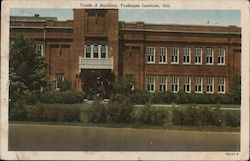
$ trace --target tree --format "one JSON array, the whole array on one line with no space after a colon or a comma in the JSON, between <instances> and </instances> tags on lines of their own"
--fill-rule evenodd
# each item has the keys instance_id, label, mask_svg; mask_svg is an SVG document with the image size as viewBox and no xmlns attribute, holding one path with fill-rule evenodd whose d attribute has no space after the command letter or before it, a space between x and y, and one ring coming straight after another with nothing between
<instances>
[{"instance_id":1,"label":"tree","mask_svg":"<svg viewBox=\"0 0 250 161\"><path fill-rule=\"evenodd\" d=\"M16 37L16 39L10 44L9 63L10 93L10 105L18 104L22 104L26 102L26 98L25 97L29 95L33 95L41 92L41 89L45 89L49 84L49 80L46 76L45 69L46 63L45 65L45 60L36 50L36 46L31 40L27 39L22 35Z\"/></svg>"},{"instance_id":2,"label":"tree","mask_svg":"<svg viewBox=\"0 0 250 161\"><path fill-rule=\"evenodd\" d=\"M232 82L231 91L231 95L233 99L234 103L240 104L241 100L241 77L239 76L235 78Z\"/></svg>"}]
</instances>

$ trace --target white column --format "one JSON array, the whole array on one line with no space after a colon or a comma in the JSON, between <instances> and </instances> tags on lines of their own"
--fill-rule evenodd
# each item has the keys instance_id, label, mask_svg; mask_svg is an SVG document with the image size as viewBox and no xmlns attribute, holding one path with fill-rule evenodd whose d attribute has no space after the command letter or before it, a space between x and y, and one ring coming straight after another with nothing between
<instances>
[{"instance_id":1,"label":"white column","mask_svg":"<svg viewBox=\"0 0 250 161\"><path fill-rule=\"evenodd\" d=\"M108 55L108 45L106 45L106 54L105 58L106 58L110 57Z\"/></svg>"},{"instance_id":2,"label":"white column","mask_svg":"<svg viewBox=\"0 0 250 161\"><path fill-rule=\"evenodd\" d=\"M101 58L101 45L98 45L98 58Z\"/></svg>"},{"instance_id":3,"label":"white column","mask_svg":"<svg viewBox=\"0 0 250 161\"><path fill-rule=\"evenodd\" d=\"M91 45L91 54L90 58L93 58L93 51L94 45Z\"/></svg>"}]
</instances>

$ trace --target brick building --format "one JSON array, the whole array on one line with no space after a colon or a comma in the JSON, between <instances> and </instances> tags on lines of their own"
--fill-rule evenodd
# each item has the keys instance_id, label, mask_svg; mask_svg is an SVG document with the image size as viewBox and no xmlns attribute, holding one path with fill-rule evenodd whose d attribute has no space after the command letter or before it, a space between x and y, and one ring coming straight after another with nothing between
<instances>
[{"instance_id":1,"label":"brick building","mask_svg":"<svg viewBox=\"0 0 250 161\"><path fill-rule=\"evenodd\" d=\"M130 23L126 22L120 22L118 19L118 10L111 9L107 10L94 10L74 9L74 20L59 21L54 17L40 17L38 14L33 17L11 17L10 24L10 39L15 38L18 34L22 34L31 39L37 44L37 49L46 60L47 64L46 70L49 77L55 81L52 89L59 89L61 84L65 79L70 80L73 89L84 90L96 83L101 76L114 73L116 79L119 77L130 77L133 81L133 87L135 90L160 91L169 91L176 92L183 91L189 93L229 93L232 81L241 74L241 28L234 26L209 26L185 25L147 24L143 22Z\"/></svg>"}]
</instances>

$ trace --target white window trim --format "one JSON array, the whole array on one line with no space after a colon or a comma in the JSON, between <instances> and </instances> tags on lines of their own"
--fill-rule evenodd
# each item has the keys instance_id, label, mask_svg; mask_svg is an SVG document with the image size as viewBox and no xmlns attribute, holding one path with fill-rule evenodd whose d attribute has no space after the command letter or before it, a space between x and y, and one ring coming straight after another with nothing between
<instances>
[{"instance_id":1,"label":"white window trim","mask_svg":"<svg viewBox=\"0 0 250 161\"><path fill-rule=\"evenodd\" d=\"M196 91L196 88L194 91L195 93L202 94L203 92L203 78L201 77L195 77L195 86L198 85L197 83L196 85L196 78L201 78L201 84L199 84L201 86L201 91Z\"/></svg>"},{"instance_id":2,"label":"white window trim","mask_svg":"<svg viewBox=\"0 0 250 161\"><path fill-rule=\"evenodd\" d=\"M148 48L147 46L146 52L147 58L146 61L147 59L147 64L155 64L155 47L150 46ZM148 61L148 55L149 57L148 53L148 49L151 48L153 48L153 57L154 61Z\"/></svg>"},{"instance_id":3,"label":"white window trim","mask_svg":"<svg viewBox=\"0 0 250 161\"><path fill-rule=\"evenodd\" d=\"M159 75L159 90L160 92L164 92L168 91L167 86L167 76L165 76L161 75L160 77ZM160 78L162 77L165 77L165 85L164 83L165 87L165 91L160 91L160 86L164 84L161 84Z\"/></svg>"},{"instance_id":4,"label":"white window trim","mask_svg":"<svg viewBox=\"0 0 250 161\"><path fill-rule=\"evenodd\" d=\"M57 76L60 76L58 75L62 76L62 82L64 82L64 74L56 74L55 78L56 76L55 81L56 81L55 84L56 82L55 87L56 90L60 90L60 89L57 85L58 83Z\"/></svg>"},{"instance_id":5,"label":"white window trim","mask_svg":"<svg viewBox=\"0 0 250 161\"><path fill-rule=\"evenodd\" d=\"M171 49L170 47L171 60L171 64L179 64L179 48L178 47L172 47ZM172 50L175 48L177 49L177 62L172 62L172 55L173 57L172 53L173 55Z\"/></svg>"},{"instance_id":6,"label":"white window trim","mask_svg":"<svg viewBox=\"0 0 250 161\"><path fill-rule=\"evenodd\" d=\"M214 49L212 48L206 48L206 65L214 65ZM207 49L211 49L212 51L212 63L207 63Z\"/></svg>"},{"instance_id":7,"label":"white window trim","mask_svg":"<svg viewBox=\"0 0 250 161\"><path fill-rule=\"evenodd\" d=\"M225 79L224 80L224 85L223 83L224 89L223 93L222 91L218 91L219 94L225 94L226 86L225 77L219 77L218 79L218 87L222 85L219 84L220 83L219 80L221 78Z\"/></svg>"},{"instance_id":8,"label":"white window trim","mask_svg":"<svg viewBox=\"0 0 250 161\"><path fill-rule=\"evenodd\" d=\"M172 78L172 85L171 83L172 86L171 87L172 89L171 89L173 93L178 93L179 91L179 77L175 76L173 77ZM177 78L177 86L177 91L173 91L173 86L174 85L176 85L176 84L173 84L173 80L175 78Z\"/></svg>"},{"instance_id":9,"label":"white window trim","mask_svg":"<svg viewBox=\"0 0 250 161\"><path fill-rule=\"evenodd\" d=\"M187 76L187 77L184 77L184 81L183 86L185 94L186 93L191 93L191 80L192 82L191 77ZM189 91L186 91L184 87L186 85L189 85ZM189 79L189 83L187 84L186 83L185 81L186 79L187 78Z\"/></svg>"},{"instance_id":10,"label":"white window trim","mask_svg":"<svg viewBox=\"0 0 250 161\"><path fill-rule=\"evenodd\" d=\"M38 49L40 46L41 49L40 57L41 55L41 57L45 57L44 50L44 44L40 43L36 44L36 49L38 53Z\"/></svg>"},{"instance_id":11,"label":"white window trim","mask_svg":"<svg viewBox=\"0 0 250 161\"><path fill-rule=\"evenodd\" d=\"M208 78L211 78L212 80L212 91L207 91L207 90L206 88L206 93L213 94L214 92L214 77L207 77L207 87L208 85Z\"/></svg>"},{"instance_id":12,"label":"white window trim","mask_svg":"<svg viewBox=\"0 0 250 161\"><path fill-rule=\"evenodd\" d=\"M183 64L191 64L191 48L187 47L183 48ZM189 62L184 62L184 57L187 55L184 55L185 48L186 49L188 49L189 53L188 51L189 56L188 54L189 58Z\"/></svg>"},{"instance_id":13,"label":"white window trim","mask_svg":"<svg viewBox=\"0 0 250 161\"><path fill-rule=\"evenodd\" d=\"M149 75L147 77L147 81L146 86L147 92L155 92L155 76ZM153 90L149 89L151 90L148 90L148 85L152 85L148 83L148 81L149 77L153 78Z\"/></svg>"},{"instance_id":14,"label":"white window trim","mask_svg":"<svg viewBox=\"0 0 250 161\"><path fill-rule=\"evenodd\" d=\"M225 65L225 54L226 56L225 52L226 52L224 48L219 48L218 51L217 60L218 62L219 54L219 50L222 49L224 50L223 56L224 60L223 58L224 62L222 63L218 63L217 61L217 65Z\"/></svg>"},{"instance_id":15,"label":"white window trim","mask_svg":"<svg viewBox=\"0 0 250 161\"><path fill-rule=\"evenodd\" d=\"M202 61L203 52L202 48L195 48L194 51L194 64L197 65L202 65L203 64ZM201 56L201 62L197 63L196 61L195 63L195 59L196 55L195 56L196 52L195 54L195 49L200 49L201 51L200 55L201 53L200 58Z\"/></svg>"},{"instance_id":16,"label":"white window trim","mask_svg":"<svg viewBox=\"0 0 250 161\"><path fill-rule=\"evenodd\" d=\"M167 47L161 47L158 49L161 50L161 48L164 48L165 50L165 62L161 62L160 59L161 61L160 57L163 55L161 55L159 50L159 64L167 64L167 59L168 61L167 56Z\"/></svg>"},{"instance_id":17,"label":"white window trim","mask_svg":"<svg viewBox=\"0 0 250 161\"><path fill-rule=\"evenodd\" d=\"M84 57L87 59L91 58L92 60L92 58L97 59L103 59L108 58L108 45L104 45L92 44L87 44L89 45L84 45ZM101 47L104 46L106 47L106 53L105 58L101 58ZM97 45L98 47L98 58L94 58L94 46ZM87 52L86 54L87 49L86 51L87 46L90 46L90 51L91 49L90 53L90 57L88 57L86 56Z\"/></svg>"}]
</instances>

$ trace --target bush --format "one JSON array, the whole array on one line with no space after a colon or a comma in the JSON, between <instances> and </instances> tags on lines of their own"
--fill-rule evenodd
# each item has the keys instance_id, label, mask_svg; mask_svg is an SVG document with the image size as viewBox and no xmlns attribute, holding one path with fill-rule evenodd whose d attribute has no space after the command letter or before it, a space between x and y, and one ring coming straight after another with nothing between
<instances>
[{"instance_id":1,"label":"bush","mask_svg":"<svg viewBox=\"0 0 250 161\"><path fill-rule=\"evenodd\" d=\"M50 91L41 96L41 102L43 103L54 104L59 103L66 104L70 104L79 103L83 102L84 94L82 92L74 91L61 91L63 92L55 91Z\"/></svg>"},{"instance_id":2,"label":"bush","mask_svg":"<svg viewBox=\"0 0 250 161\"><path fill-rule=\"evenodd\" d=\"M151 107L150 105L146 105L146 106L139 107L135 107L131 113L131 119L134 124L139 125L147 124L148 125L163 125L165 123L168 116L167 110L165 108L161 107Z\"/></svg>"},{"instance_id":3,"label":"bush","mask_svg":"<svg viewBox=\"0 0 250 161\"><path fill-rule=\"evenodd\" d=\"M12 105L9 109L9 119L15 121L22 121L26 120L27 116L27 114L26 110L22 104L14 104L16 105Z\"/></svg>"},{"instance_id":4,"label":"bush","mask_svg":"<svg viewBox=\"0 0 250 161\"><path fill-rule=\"evenodd\" d=\"M222 115L223 125L228 126L240 127L240 111L223 111Z\"/></svg>"},{"instance_id":5,"label":"bush","mask_svg":"<svg viewBox=\"0 0 250 161\"><path fill-rule=\"evenodd\" d=\"M199 126L210 125L214 125L218 126L221 125L221 112L218 107L214 109L210 107L211 108L203 107L205 108L197 107L193 107L189 106L186 110L180 110L174 109L173 112L173 124L177 125L181 125L181 126L185 125L190 126Z\"/></svg>"},{"instance_id":6,"label":"bush","mask_svg":"<svg viewBox=\"0 0 250 161\"><path fill-rule=\"evenodd\" d=\"M121 123L129 123L131 121L130 118L130 114L133 109L133 104L131 102L130 97L119 94L117 94L113 96L107 106L107 120L112 122Z\"/></svg>"},{"instance_id":7,"label":"bush","mask_svg":"<svg viewBox=\"0 0 250 161\"><path fill-rule=\"evenodd\" d=\"M59 105L38 104L38 105L30 107L28 111L27 109L27 119L31 121L66 121L70 122L75 121L79 121L80 112L81 112L80 108L74 107L66 107Z\"/></svg>"},{"instance_id":8,"label":"bush","mask_svg":"<svg viewBox=\"0 0 250 161\"><path fill-rule=\"evenodd\" d=\"M99 101L95 101L92 105L92 106L87 108L83 110L82 111L81 115L80 116L80 121L83 122L89 122L98 123L105 122L106 120L106 107L105 105L100 103Z\"/></svg>"}]
</instances>

